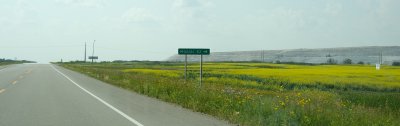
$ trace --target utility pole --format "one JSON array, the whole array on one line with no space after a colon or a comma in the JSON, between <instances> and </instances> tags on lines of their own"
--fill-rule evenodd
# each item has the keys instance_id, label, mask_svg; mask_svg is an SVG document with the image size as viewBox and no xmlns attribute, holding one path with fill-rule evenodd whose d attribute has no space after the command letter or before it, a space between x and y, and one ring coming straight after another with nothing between
<instances>
[{"instance_id":1,"label":"utility pole","mask_svg":"<svg viewBox=\"0 0 400 126\"><path fill-rule=\"evenodd\" d=\"M94 55L94 47L95 41L94 39L92 50L92 64L94 61L94 57L93 59Z\"/></svg>"},{"instance_id":2,"label":"utility pole","mask_svg":"<svg viewBox=\"0 0 400 126\"><path fill-rule=\"evenodd\" d=\"M84 56L84 61L86 64L86 51L87 53L86 45L87 47L86 42L85 43Z\"/></svg>"}]
</instances>

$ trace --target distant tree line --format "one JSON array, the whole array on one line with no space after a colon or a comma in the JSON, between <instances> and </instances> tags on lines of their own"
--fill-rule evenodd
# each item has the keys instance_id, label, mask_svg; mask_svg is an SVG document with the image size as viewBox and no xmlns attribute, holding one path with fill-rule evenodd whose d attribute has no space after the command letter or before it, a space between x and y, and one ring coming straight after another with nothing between
<instances>
[{"instance_id":1,"label":"distant tree line","mask_svg":"<svg viewBox=\"0 0 400 126\"><path fill-rule=\"evenodd\" d=\"M0 63L5 64L20 63L37 63L33 61L23 60L14 60L2 58L0 58Z\"/></svg>"},{"instance_id":2,"label":"distant tree line","mask_svg":"<svg viewBox=\"0 0 400 126\"><path fill-rule=\"evenodd\" d=\"M326 62L326 64L338 64L338 61L332 58L329 58ZM354 62L349 58L345 58L347 59L344 59L342 63L345 64L353 64ZM358 61L360 62L358 62L356 63L362 65L365 64L363 61Z\"/></svg>"},{"instance_id":3,"label":"distant tree line","mask_svg":"<svg viewBox=\"0 0 400 126\"><path fill-rule=\"evenodd\" d=\"M343 64L352 64L352 60L348 58L347 58L343 60Z\"/></svg>"},{"instance_id":4,"label":"distant tree line","mask_svg":"<svg viewBox=\"0 0 400 126\"><path fill-rule=\"evenodd\" d=\"M0 62L13 62L14 60L2 58L2 60L0 57Z\"/></svg>"},{"instance_id":5,"label":"distant tree line","mask_svg":"<svg viewBox=\"0 0 400 126\"><path fill-rule=\"evenodd\" d=\"M279 60L277 60L273 63L280 64L287 64L300 65L318 65L316 64L311 63L297 62L283 62Z\"/></svg>"},{"instance_id":6,"label":"distant tree line","mask_svg":"<svg viewBox=\"0 0 400 126\"><path fill-rule=\"evenodd\" d=\"M338 63L337 60L333 59L334 58L330 58L327 60L327 64L337 64Z\"/></svg>"},{"instance_id":7,"label":"distant tree line","mask_svg":"<svg viewBox=\"0 0 400 126\"><path fill-rule=\"evenodd\" d=\"M400 62L394 62L393 61L392 66L400 66Z\"/></svg>"},{"instance_id":8,"label":"distant tree line","mask_svg":"<svg viewBox=\"0 0 400 126\"><path fill-rule=\"evenodd\" d=\"M329 58L326 62L326 64L337 64L338 63L337 60L333 59L334 58ZM353 61L351 59L347 58L343 60L343 64L353 64ZM393 61L392 66L400 66L400 62L394 62ZM360 65L366 64L362 61L360 61L358 62L356 63ZM369 64L371 63L366 63Z\"/></svg>"}]
</instances>

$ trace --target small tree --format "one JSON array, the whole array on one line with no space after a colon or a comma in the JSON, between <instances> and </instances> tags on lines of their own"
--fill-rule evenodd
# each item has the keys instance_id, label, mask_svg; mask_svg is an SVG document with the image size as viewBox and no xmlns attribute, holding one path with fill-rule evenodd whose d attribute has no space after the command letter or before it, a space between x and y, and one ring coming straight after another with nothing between
<instances>
[{"instance_id":1,"label":"small tree","mask_svg":"<svg viewBox=\"0 0 400 126\"><path fill-rule=\"evenodd\" d=\"M352 64L352 60L348 58L346 58L343 62L343 64Z\"/></svg>"},{"instance_id":2,"label":"small tree","mask_svg":"<svg viewBox=\"0 0 400 126\"><path fill-rule=\"evenodd\" d=\"M392 66L400 66L400 62L394 62L393 61Z\"/></svg>"},{"instance_id":3,"label":"small tree","mask_svg":"<svg viewBox=\"0 0 400 126\"><path fill-rule=\"evenodd\" d=\"M363 61L359 61L357 64L363 65L365 63Z\"/></svg>"},{"instance_id":4,"label":"small tree","mask_svg":"<svg viewBox=\"0 0 400 126\"><path fill-rule=\"evenodd\" d=\"M327 64L337 64L337 61L332 58L330 58L327 60Z\"/></svg>"}]
</instances>

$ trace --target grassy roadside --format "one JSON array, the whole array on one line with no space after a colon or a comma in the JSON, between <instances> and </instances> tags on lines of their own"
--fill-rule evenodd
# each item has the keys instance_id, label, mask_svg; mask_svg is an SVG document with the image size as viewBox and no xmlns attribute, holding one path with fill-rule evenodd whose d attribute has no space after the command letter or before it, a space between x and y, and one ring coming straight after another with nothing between
<instances>
[{"instance_id":1,"label":"grassy roadside","mask_svg":"<svg viewBox=\"0 0 400 126\"><path fill-rule=\"evenodd\" d=\"M0 66L2 66L14 64L18 64L20 63L8 62L0 62Z\"/></svg>"},{"instance_id":2,"label":"grassy roadside","mask_svg":"<svg viewBox=\"0 0 400 126\"><path fill-rule=\"evenodd\" d=\"M175 103L190 109L224 119L236 124L253 126L254 125L398 125L400 114L399 67L390 67L378 72L369 71L366 66L318 66L284 65L253 63L206 63L205 68L205 84L199 89L197 78L197 65L193 64L189 66L189 81L183 81L182 63L152 62L133 62L131 63L110 63L88 64L72 64L66 63L60 65L66 68L80 72L114 85L169 102Z\"/></svg>"},{"instance_id":3,"label":"grassy roadside","mask_svg":"<svg viewBox=\"0 0 400 126\"><path fill-rule=\"evenodd\" d=\"M31 61L0 61L0 66L2 66L14 64L30 63L34 63Z\"/></svg>"}]
</instances>

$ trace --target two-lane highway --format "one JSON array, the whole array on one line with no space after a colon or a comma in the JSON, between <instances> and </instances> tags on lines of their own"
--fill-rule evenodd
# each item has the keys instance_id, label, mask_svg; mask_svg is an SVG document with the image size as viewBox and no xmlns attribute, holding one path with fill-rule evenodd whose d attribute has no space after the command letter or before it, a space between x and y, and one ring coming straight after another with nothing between
<instances>
[{"instance_id":1,"label":"two-lane highway","mask_svg":"<svg viewBox=\"0 0 400 126\"><path fill-rule=\"evenodd\" d=\"M203 126L216 126L229 125L227 122L218 120L209 116L198 113L167 103L131 92L102 82L72 71L54 65L46 64L21 64L17 65L12 65L5 68L0 67L0 126L63 126L132 126L136 125L153 126L190 126L194 125Z\"/></svg>"}]
</instances>

